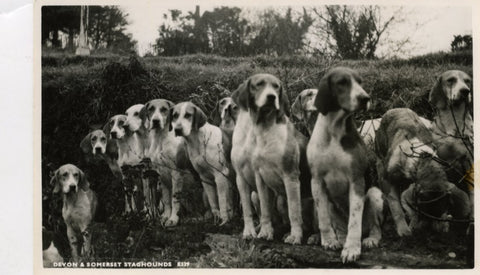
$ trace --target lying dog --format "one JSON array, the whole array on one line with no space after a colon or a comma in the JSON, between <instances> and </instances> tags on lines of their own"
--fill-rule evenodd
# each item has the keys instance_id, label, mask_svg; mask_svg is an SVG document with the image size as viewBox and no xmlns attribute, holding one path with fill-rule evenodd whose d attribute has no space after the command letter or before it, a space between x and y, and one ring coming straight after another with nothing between
<instances>
[{"instance_id":1,"label":"lying dog","mask_svg":"<svg viewBox=\"0 0 480 275\"><path fill-rule=\"evenodd\" d=\"M321 79L315 101L315 106L319 112L314 129L307 148L307 155L312 175L311 188L317 211L322 246L328 249L337 249L343 245L341 256L343 262L355 261L360 255L361 249L362 221L369 228L369 224L362 220L363 214L375 221L381 206L375 204L380 193L374 189L370 190L367 194L368 207L364 213L365 184L364 175L367 168L366 153L366 147L358 132L353 119L353 112L358 110L367 109L370 98L361 86L361 79L356 72L348 68L340 67L331 70ZM378 232L370 231L369 237L363 241L365 246L372 246L378 244Z\"/></svg>"},{"instance_id":2,"label":"lying dog","mask_svg":"<svg viewBox=\"0 0 480 275\"><path fill-rule=\"evenodd\" d=\"M465 218L469 213L469 199L465 193L448 180L443 167L435 158L437 157L431 145L433 141L431 133L421 122L416 113L409 109L403 108L388 110L384 115L375 140L375 149L378 157L377 164L377 170L381 189L385 194L399 236L407 236L412 234L412 230L422 227L430 219L424 219L432 217L445 220L449 215L459 218ZM434 230L448 232L448 223L438 221L434 219L432 223ZM410 219L410 226L407 225L402 205Z\"/></svg>"},{"instance_id":3,"label":"lying dog","mask_svg":"<svg viewBox=\"0 0 480 275\"><path fill-rule=\"evenodd\" d=\"M221 226L226 223L233 217L233 191L234 193L232 182L234 178L234 173L230 163L227 160L226 152L230 151L229 139L225 135L217 126L214 126L207 122L207 118L203 111L191 102L183 102L174 106L170 111L171 122L170 126L174 131L175 135L183 137L186 144L188 156L195 170L200 176L204 190L206 191L210 207L216 222L219 218Z\"/></svg>"},{"instance_id":4,"label":"lying dog","mask_svg":"<svg viewBox=\"0 0 480 275\"><path fill-rule=\"evenodd\" d=\"M89 188L89 184L85 177L84 173L78 168L71 164L65 164L56 170L54 175L51 180L51 184L54 186L53 193L63 192L63 202L62 215L67 228L67 234L69 241L73 260L78 261L84 257L89 257L91 254L91 236L90 227L94 217L97 205L97 199L95 193Z\"/></svg>"},{"instance_id":5,"label":"lying dog","mask_svg":"<svg viewBox=\"0 0 480 275\"><path fill-rule=\"evenodd\" d=\"M246 156L251 158L250 162L246 159L236 159L237 171L244 168L242 176L246 176L238 185L241 194L244 211L248 208L248 187L245 181L250 180L253 167L254 176L260 202L260 231L257 237L272 240L274 231L271 219L272 211L275 203L283 202L283 206L279 206L280 214L288 215L291 228L289 235L285 239L285 243L300 244L303 236L302 226L303 222L301 211L301 177L309 178L308 168L305 160L302 173L301 158L305 159L306 138L297 131L289 120L287 114L290 107L286 93L280 81L275 76L267 74L256 74L248 79L237 91L236 100L240 106L248 111L249 118L243 114L241 120L239 113L238 124L249 125L245 138L254 140L251 145L246 140L243 145L248 151ZM244 236L254 236L250 217L244 229ZM248 209L243 218L251 216ZM232 155L242 153L232 151ZM302 181L308 185L308 179Z\"/></svg>"},{"instance_id":6,"label":"lying dog","mask_svg":"<svg viewBox=\"0 0 480 275\"><path fill-rule=\"evenodd\" d=\"M462 180L469 171L473 164L473 120L472 115L469 110L472 98L472 84L471 77L462 71L454 70L443 72L436 82L429 95L429 100L436 110L431 129L437 150L438 157L450 164L451 168L447 172L448 179L452 182L457 182L462 181L462 188L469 193L472 211L472 220L473 218L473 182L469 182Z\"/></svg>"}]
</instances>

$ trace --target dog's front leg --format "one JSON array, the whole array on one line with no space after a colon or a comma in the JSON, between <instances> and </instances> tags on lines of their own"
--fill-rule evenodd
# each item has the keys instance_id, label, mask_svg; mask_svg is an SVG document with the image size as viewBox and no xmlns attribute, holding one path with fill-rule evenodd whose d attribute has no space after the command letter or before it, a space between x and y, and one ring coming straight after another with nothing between
<instances>
[{"instance_id":1,"label":"dog's front leg","mask_svg":"<svg viewBox=\"0 0 480 275\"><path fill-rule=\"evenodd\" d=\"M405 236L410 236L412 233L409 227L406 222L404 213L401 205L400 200L398 193L398 192L395 187L393 187L388 194L386 199L390 209L396 228L397 233L400 237Z\"/></svg>"},{"instance_id":2,"label":"dog's front leg","mask_svg":"<svg viewBox=\"0 0 480 275\"><path fill-rule=\"evenodd\" d=\"M322 248L331 249L339 249L341 245L337 238L335 231L333 229L329 212L329 203L328 198L326 194L326 188L324 180L317 175L312 175L311 185L313 198L314 198L316 210L318 217L318 223L320 231Z\"/></svg>"},{"instance_id":3,"label":"dog's front leg","mask_svg":"<svg viewBox=\"0 0 480 275\"><path fill-rule=\"evenodd\" d=\"M172 193L171 197L172 205L172 209L170 217L165 224L165 226L175 226L178 224L179 218L178 213L180 209L180 201L179 196L180 196L183 189L183 185L184 177L178 171L174 170L173 170L171 174L172 176Z\"/></svg>"},{"instance_id":4,"label":"dog's front leg","mask_svg":"<svg viewBox=\"0 0 480 275\"><path fill-rule=\"evenodd\" d=\"M345 244L341 254L342 262L351 262L356 261L360 257L361 251L362 222L363 211L364 207L364 197L365 199L364 188L365 184L363 178L351 181L349 184L349 211L348 230Z\"/></svg>"},{"instance_id":5,"label":"dog's front leg","mask_svg":"<svg viewBox=\"0 0 480 275\"><path fill-rule=\"evenodd\" d=\"M81 255L83 259L87 258L88 259L91 255L91 250L92 252L91 245L91 234L88 229L89 228L85 228L83 229L82 230L82 235L83 241Z\"/></svg>"},{"instance_id":6,"label":"dog's front leg","mask_svg":"<svg viewBox=\"0 0 480 275\"><path fill-rule=\"evenodd\" d=\"M215 178L217 188L218 198L220 213L221 221L220 225L223 225L230 221L233 216L233 210L231 206L231 201L232 203L233 198L231 190L231 184L227 177L221 173L216 173Z\"/></svg>"},{"instance_id":7,"label":"dog's front leg","mask_svg":"<svg viewBox=\"0 0 480 275\"><path fill-rule=\"evenodd\" d=\"M80 259L79 254L78 239L76 233L71 227L72 226L67 225L67 235L69 240L69 244L71 248L71 254L73 261L78 262Z\"/></svg>"},{"instance_id":8,"label":"dog's front leg","mask_svg":"<svg viewBox=\"0 0 480 275\"><path fill-rule=\"evenodd\" d=\"M161 215L160 220L162 224L165 224L166 222L170 217L172 213L171 193L170 189L165 182L161 182L160 186L162 198L162 202L164 206L164 210L162 214Z\"/></svg>"},{"instance_id":9,"label":"dog's front leg","mask_svg":"<svg viewBox=\"0 0 480 275\"><path fill-rule=\"evenodd\" d=\"M273 235L274 231L272 226L271 217L271 208L272 208L271 204L272 196L271 192L264 182L259 173L260 172L255 172L255 180L260 202L261 215L260 222L261 228L257 238L263 238L267 240L273 240Z\"/></svg>"},{"instance_id":10,"label":"dog's front leg","mask_svg":"<svg viewBox=\"0 0 480 275\"><path fill-rule=\"evenodd\" d=\"M212 184L202 181L202 185L207 196L208 201L214 220L214 224L218 223L220 219L220 213L219 209L218 200L216 189L216 187Z\"/></svg>"},{"instance_id":11,"label":"dog's front leg","mask_svg":"<svg viewBox=\"0 0 480 275\"><path fill-rule=\"evenodd\" d=\"M236 182L240 197L241 201L243 216L244 222L243 239L252 239L257 237L253 221L252 206L250 198L251 188L241 175L237 172L236 178Z\"/></svg>"},{"instance_id":12,"label":"dog's front leg","mask_svg":"<svg viewBox=\"0 0 480 275\"><path fill-rule=\"evenodd\" d=\"M303 235L302 227L303 223L301 206L300 183L298 177L292 176L285 178L285 183L288 205L288 214L290 222L291 229L290 233L285 240L285 243L294 244L301 244L301 242Z\"/></svg>"}]
</instances>

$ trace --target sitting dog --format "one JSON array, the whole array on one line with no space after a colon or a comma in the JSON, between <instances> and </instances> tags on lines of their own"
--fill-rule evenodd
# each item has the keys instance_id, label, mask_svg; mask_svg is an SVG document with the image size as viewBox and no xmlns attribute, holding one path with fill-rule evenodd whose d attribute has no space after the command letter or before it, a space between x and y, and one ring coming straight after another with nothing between
<instances>
[{"instance_id":1,"label":"sitting dog","mask_svg":"<svg viewBox=\"0 0 480 275\"><path fill-rule=\"evenodd\" d=\"M471 214L473 220L473 181L468 182L465 176L470 170L473 164L473 119L469 108L472 101L472 84L471 77L462 71L456 70L451 70L443 73L439 76L429 95L429 101L436 109L431 129L437 150L438 157L448 163L450 167L447 171L447 176L451 182L457 182L461 181L462 189L468 193L470 198L472 211Z\"/></svg>"},{"instance_id":2,"label":"sitting dog","mask_svg":"<svg viewBox=\"0 0 480 275\"><path fill-rule=\"evenodd\" d=\"M273 230L271 217L275 202L282 205L276 206L282 216L288 216L290 222L291 230L284 241L291 244L300 244L303 236L302 226L303 222L301 204L301 182L308 187L309 174L305 156L306 138L298 132L288 118L287 114L290 108L286 92L279 79L272 75L266 74L256 74L251 77L236 91L238 104L248 111L248 115L238 119L238 124L248 125L245 138L253 140L252 144L246 140L242 144L248 151L245 157L251 157L250 162L237 156L244 152L232 151L232 156L236 155L237 172L243 169L241 182L237 183L241 194L244 213L244 218L250 216L248 212L248 188L246 181L251 181L252 171L254 176L259 199L261 216L260 221L260 231L256 237L273 240ZM244 229L244 236L254 236L250 220Z\"/></svg>"},{"instance_id":3,"label":"sitting dog","mask_svg":"<svg viewBox=\"0 0 480 275\"><path fill-rule=\"evenodd\" d=\"M314 105L315 98L318 92L318 89L307 89L299 93L295 99L294 103L292 104L291 111L292 115L297 119L303 123L307 130L310 136L311 136L318 114L318 111Z\"/></svg>"},{"instance_id":4,"label":"sitting dog","mask_svg":"<svg viewBox=\"0 0 480 275\"><path fill-rule=\"evenodd\" d=\"M191 102L181 102L170 109L170 129L173 129L176 136L183 137L186 145L186 149L189 158L195 170L199 175L202 182L202 185L207 194L209 204L216 223L220 218L220 225L227 223L233 216L233 191L232 182L235 176L231 165L228 161L227 152L231 150L231 145L228 144L229 140L216 125L214 126L207 122L207 118L203 111Z\"/></svg>"},{"instance_id":5,"label":"sitting dog","mask_svg":"<svg viewBox=\"0 0 480 275\"><path fill-rule=\"evenodd\" d=\"M73 260L78 261L84 257L89 257L91 254L91 236L90 227L95 215L97 204L97 199L95 193L89 188L89 184L85 177L84 173L78 168L71 164L65 164L56 170L50 182L54 186L53 193L63 192L63 202L62 215L67 228L67 232Z\"/></svg>"},{"instance_id":6,"label":"sitting dog","mask_svg":"<svg viewBox=\"0 0 480 275\"><path fill-rule=\"evenodd\" d=\"M469 199L465 193L448 180L442 165L436 160L437 156L432 146L432 136L430 132L421 122L417 114L410 109L400 108L387 111L383 117L375 139L375 149L378 157L377 164L377 170L381 189L385 195L399 236L407 236L412 234L412 230L423 227L431 218L446 219L449 215L458 218L465 218L469 213ZM431 223L434 230L444 232L448 231L448 223L435 220ZM410 219L410 225L407 225L402 206Z\"/></svg>"},{"instance_id":7,"label":"sitting dog","mask_svg":"<svg viewBox=\"0 0 480 275\"><path fill-rule=\"evenodd\" d=\"M234 102L231 97L223 97L218 103L215 109L215 118L214 120L218 121L219 128L226 132L228 136L232 137L232 136L237 118L238 114L238 106Z\"/></svg>"},{"instance_id":8,"label":"sitting dog","mask_svg":"<svg viewBox=\"0 0 480 275\"><path fill-rule=\"evenodd\" d=\"M104 161L108 165L114 176L115 176L121 179L122 176L120 168L117 163L118 155L118 149L115 142L111 139L108 139L105 133L101 130L94 130L85 136L83 140L81 141L80 146L87 159L86 162L89 163L94 162L97 160Z\"/></svg>"},{"instance_id":9,"label":"sitting dog","mask_svg":"<svg viewBox=\"0 0 480 275\"><path fill-rule=\"evenodd\" d=\"M319 112L307 149L307 156L312 176L311 186L317 212L322 246L328 249L337 249L343 245L341 256L343 262L355 261L360 255L361 251L362 221L364 227L368 229L371 223L378 222L378 211L383 206L376 204L378 197L381 193L378 189L370 189L367 193L367 199L368 203L364 214L365 184L364 174L367 168L366 153L366 147L357 130L353 117L353 112L368 108L370 97L361 86L360 76L353 69L338 67L329 71L320 81L314 105ZM379 232L369 231L369 237L364 240L364 245L370 247L378 244ZM369 218L361 220L364 215Z\"/></svg>"},{"instance_id":10,"label":"sitting dog","mask_svg":"<svg viewBox=\"0 0 480 275\"><path fill-rule=\"evenodd\" d=\"M179 218L178 214L180 207L180 202L177 196L182 191L183 185L185 180L193 180L191 174L186 170L187 164L183 163L189 159L178 155L185 153L183 138L177 137L173 131L169 131L169 111L174 105L172 102L164 99L155 99L146 103L144 107L141 111L141 117L145 117L148 131L148 143L149 147L146 150L146 157L150 158L156 171L159 175L160 188L162 196L161 201L164 208L161 218L161 222L166 226L173 226L177 225Z\"/></svg>"}]
</instances>

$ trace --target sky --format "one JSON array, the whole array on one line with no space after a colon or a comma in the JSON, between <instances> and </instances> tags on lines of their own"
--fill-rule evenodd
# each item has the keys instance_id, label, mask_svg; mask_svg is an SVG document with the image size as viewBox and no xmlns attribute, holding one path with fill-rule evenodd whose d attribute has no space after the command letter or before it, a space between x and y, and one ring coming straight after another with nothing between
<instances>
[{"instance_id":1,"label":"sky","mask_svg":"<svg viewBox=\"0 0 480 275\"><path fill-rule=\"evenodd\" d=\"M410 38L410 43L406 48L406 52L400 55L403 57L413 56L438 51L449 51L453 35L460 34L472 34L472 12L470 8L458 6L404 6L402 14L405 20L401 23L398 23L391 28L387 38L393 39ZM140 55L145 54L158 36L158 28L165 21L163 14L168 12L169 9L180 9L184 13L195 10L194 4L184 5L175 5L170 1L169 6L127 5L121 6L121 9L128 13L128 20L130 24L127 28L127 32L131 33L134 39L138 41L138 51ZM386 8L385 18L398 10L399 6L390 6ZM390 48L380 45L378 49L378 54L388 56ZM209 6L204 4L200 6L202 14L205 10L212 10L214 6ZM251 11L261 11L263 7L255 8L250 6L242 8Z\"/></svg>"}]
</instances>

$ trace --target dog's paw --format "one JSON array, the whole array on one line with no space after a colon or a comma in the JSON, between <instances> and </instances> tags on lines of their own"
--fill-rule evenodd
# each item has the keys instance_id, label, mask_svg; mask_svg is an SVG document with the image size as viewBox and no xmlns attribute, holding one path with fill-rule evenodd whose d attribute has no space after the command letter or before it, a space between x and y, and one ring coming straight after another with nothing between
<instances>
[{"instance_id":1,"label":"dog's paw","mask_svg":"<svg viewBox=\"0 0 480 275\"><path fill-rule=\"evenodd\" d=\"M175 217L170 217L165 223L165 227L172 227L177 225L179 220L179 217L177 216L173 216Z\"/></svg>"},{"instance_id":2,"label":"dog's paw","mask_svg":"<svg viewBox=\"0 0 480 275\"><path fill-rule=\"evenodd\" d=\"M398 226L396 230L399 237L400 235L400 237L411 236L412 234L412 232L409 227L405 225L406 226Z\"/></svg>"},{"instance_id":3,"label":"dog's paw","mask_svg":"<svg viewBox=\"0 0 480 275\"><path fill-rule=\"evenodd\" d=\"M257 235L254 227L252 225L251 227L245 226L243 231L242 238L245 239L250 240L248 239L253 239L257 238Z\"/></svg>"},{"instance_id":4,"label":"dog's paw","mask_svg":"<svg viewBox=\"0 0 480 275\"><path fill-rule=\"evenodd\" d=\"M336 239L330 239L322 238L321 242L322 246L324 249L333 250L337 250L341 248L342 246L340 242Z\"/></svg>"},{"instance_id":5,"label":"dog's paw","mask_svg":"<svg viewBox=\"0 0 480 275\"><path fill-rule=\"evenodd\" d=\"M220 218L220 220L218 226L222 226L226 224L230 221L230 218L226 217L224 217Z\"/></svg>"},{"instance_id":6,"label":"dog's paw","mask_svg":"<svg viewBox=\"0 0 480 275\"><path fill-rule=\"evenodd\" d=\"M212 209L211 211L213 218L213 223L216 225L220 224L221 221L220 212L218 209Z\"/></svg>"},{"instance_id":7,"label":"dog's paw","mask_svg":"<svg viewBox=\"0 0 480 275\"><path fill-rule=\"evenodd\" d=\"M379 241L379 239L378 238L370 237L366 237L362 242L362 246L366 248L371 248L378 247Z\"/></svg>"},{"instance_id":8,"label":"dog's paw","mask_svg":"<svg viewBox=\"0 0 480 275\"><path fill-rule=\"evenodd\" d=\"M294 245L301 244L302 234L300 233L299 235L298 233L296 234L291 233L284 239L284 243L286 243Z\"/></svg>"},{"instance_id":9,"label":"dog's paw","mask_svg":"<svg viewBox=\"0 0 480 275\"><path fill-rule=\"evenodd\" d=\"M164 224L169 220L169 216L167 215L162 214L160 217L160 221L162 225L166 225Z\"/></svg>"},{"instance_id":10,"label":"dog's paw","mask_svg":"<svg viewBox=\"0 0 480 275\"><path fill-rule=\"evenodd\" d=\"M320 243L321 237L319 233L315 234L312 234L307 240L307 244L312 245L316 245Z\"/></svg>"},{"instance_id":11,"label":"dog's paw","mask_svg":"<svg viewBox=\"0 0 480 275\"><path fill-rule=\"evenodd\" d=\"M273 240L273 235L274 237L273 231L273 227L270 225L262 225L259 233L257 237L262 239L269 240Z\"/></svg>"},{"instance_id":12,"label":"dog's paw","mask_svg":"<svg viewBox=\"0 0 480 275\"><path fill-rule=\"evenodd\" d=\"M344 247L341 253L341 258L343 263L353 262L359 259L360 257L361 251L361 247L359 246L347 246L345 247Z\"/></svg>"}]
</instances>

